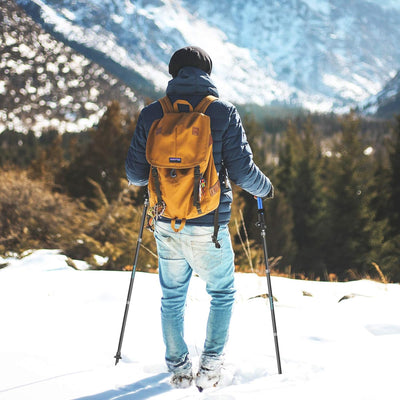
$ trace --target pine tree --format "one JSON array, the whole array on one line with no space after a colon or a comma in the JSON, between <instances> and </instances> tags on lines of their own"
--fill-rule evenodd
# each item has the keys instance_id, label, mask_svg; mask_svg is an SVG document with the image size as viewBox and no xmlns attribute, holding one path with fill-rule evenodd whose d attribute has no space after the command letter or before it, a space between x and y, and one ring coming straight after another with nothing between
<instances>
[{"instance_id":1,"label":"pine tree","mask_svg":"<svg viewBox=\"0 0 400 400\"><path fill-rule=\"evenodd\" d=\"M265 164L265 150L262 145L263 130L260 124L257 122L252 114L245 114L243 118L243 125L245 129L247 139L249 143L253 153L253 158L256 164L262 169Z\"/></svg>"},{"instance_id":2,"label":"pine tree","mask_svg":"<svg viewBox=\"0 0 400 400\"><path fill-rule=\"evenodd\" d=\"M389 281L400 282L400 180L400 115L392 132L392 139L386 149L389 154L387 166L384 159L379 159L374 176L374 183L371 189L373 195L371 206L375 212L375 222L373 250L373 254L374 262L379 265L384 274ZM378 237L379 232L381 236Z\"/></svg>"},{"instance_id":3,"label":"pine tree","mask_svg":"<svg viewBox=\"0 0 400 400\"><path fill-rule=\"evenodd\" d=\"M397 126L393 129L393 133L392 148L390 154L390 183L391 195L390 202L391 216L390 214L391 231L393 236L400 235L400 114L397 118Z\"/></svg>"},{"instance_id":4,"label":"pine tree","mask_svg":"<svg viewBox=\"0 0 400 400\"><path fill-rule=\"evenodd\" d=\"M341 141L336 145L335 156L331 159L327 185L328 192L327 205L327 228L325 240L326 260L328 271L336 274L341 278L345 278L348 269L363 275L369 270L371 263L371 237L373 214L368 207L369 201L369 195L367 187L371 171L368 167L367 159L363 152L363 147L358 136L360 127L358 119L352 114L344 119Z\"/></svg>"},{"instance_id":5,"label":"pine tree","mask_svg":"<svg viewBox=\"0 0 400 400\"><path fill-rule=\"evenodd\" d=\"M276 190L274 200L268 200L264 206L267 229L267 243L269 256L275 258L282 257L278 265L279 270L286 273L290 270L289 274L297 272L291 268L295 256L297 252L297 246L293 237L293 212L284 194Z\"/></svg>"},{"instance_id":6,"label":"pine tree","mask_svg":"<svg viewBox=\"0 0 400 400\"><path fill-rule=\"evenodd\" d=\"M112 102L99 123L98 127L90 131L88 144L63 172L59 177L59 182L65 184L70 194L75 197L84 198L87 205L91 207L97 207L98 195L99 192L95 184L91 184L93 181L99 184L108 201L115 199L121 191L125 175L124 164L130 141L133 133L134 123L131 119L125 117L121 112L120 107L118 102Z\"/></svg>"},{"instance_id":7,"label":"pine tree","mask_svg":"<svg viewBox=\"0 0 400 400\"><path fill-rule=\"evenodd\" d=\"M295 244L292 248L293 271L315 277L323 275L324 265L322 258L321 243L322 189L320 179L321 154L318 137L309 118L304 125L303 130L299 133L294 123L289 123L288 128L282 141L279 153L278 182L279 191L283 192L291 211L292 219L292 236Z\"/></svg>"},{"instance_id":8,"label":"pine tree","mask_svg":"<svg viewBox=\"0 0 400 400\"><path fill-rule=\"evenodd\" d=\"M283 193L284 193L287 198L291 198L294 180L295 166L298 160L298 151L301 145L300 139L298 134L297 129L293 123L289 121L287 130L285 131L283 139L279 149L279 165L277 169L277 181L276 188Z\"/></svg>"},{"instance_id":9,"label":"pine tree","mask_svg":"<svg viewBox=\"0 0 400 400\"><path fill-rule=\"evenodd\" d=\"M292 189L290 198L293 212L294 225L293 228L293 236L297 246L297 253L294 262L295 269L303 272L312 273L320 276L323 274L324 264L322 260L321 245L322 203L322 187L320 181L320 175L321 153L318 138L309 119L305 125L301 137L302 139L298 151L298 159L294 165Z\"/></svg>"}]
</instances>

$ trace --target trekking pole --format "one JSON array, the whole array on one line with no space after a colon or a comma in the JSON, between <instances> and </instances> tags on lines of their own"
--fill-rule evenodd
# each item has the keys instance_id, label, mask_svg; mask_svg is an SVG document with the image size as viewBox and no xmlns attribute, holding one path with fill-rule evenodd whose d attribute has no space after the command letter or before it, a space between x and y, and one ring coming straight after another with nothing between
<instances>
[{"instance_id":1,"label":"trekking pole","mask_svg":"<svg viewBox=\"0 0 400 400\"><path fill-rule=\"evenodd\" d=\"M258 211L258 220L256 226L260 228L261 232L262 241L265 261L267 281L268 283L268 295L270 303L270 307L271 313L275 347L278 369L278 373L282 374L280 355L279 348L275 315L271 281L269 265L268 260L267 246L266 241L266 226L263 205L262 198L257 197Z\"/></svg>"},{"instance_id":2,"label":"trekking pole","mask_svg":"<svg viewBox=\"0 0 400 400\"><path fill-rule=\"evenodd\" d=\"M136 248L133 265L130 282L126 303L124 315L122 325L117 353L114 357L116 359L115 364L116 366L122 357L121 356L121 350L125 329L129 308L132 291L135 275L139 252L140 246L141 246L142 238L146 216L149 203L148 195L146 189L143 212L141 219L140 228Z\"/></svg>"}]
</instances>

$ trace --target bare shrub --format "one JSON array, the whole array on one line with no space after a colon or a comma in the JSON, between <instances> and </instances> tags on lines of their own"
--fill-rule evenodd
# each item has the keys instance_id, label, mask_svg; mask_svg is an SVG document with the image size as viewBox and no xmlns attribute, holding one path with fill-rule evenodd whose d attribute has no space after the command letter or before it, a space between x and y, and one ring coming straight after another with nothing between
<instances>
[{"instance_id":1,"label":"bare shrub","mask_svg":"<svg viewBox=\"0 0 400 400\"><path fill-rule=\"evenodd\" d=\"M78 202L74 202L65 195L53 192L51 187L43 181L29 179L25 171L11 170L0 170L0 252L4 254L8 252L18 252L34 248L55 248L62 247L64 243L72 240L78 226L83 226L85 218L84 209Z\"/></svg>"},{"instance_id":2,"label":"bare shrub","mask_svg":"<svg viewBox=\"0 0 400 400\"><path fill-rule=\"evenodd\" d=\"M121 184L122 189L115 200L108 202L100 186L95 184L95 182L90 182L95 186L98 193L96 198L97 210L90 212L90 223L85 231L82 231L77 237L80 243L65 250L70 257L77 257L75 250L84 248L88 250L91 255L100 255L106 258L108 261L100 267L103 269L129 269L132 263L134 252L138 238L140 223L143 210L143 205L135 206L130 197L130 192L134 189L125 182ZM141 245L142 249L139 254L139 259L137 267L137 271L154 271L157 267L157 258L155 245L153 234L147 230L144 230ZM96 266L96 261L89 257L84 257L94 266Z\"/></svg>"}]
</instances>

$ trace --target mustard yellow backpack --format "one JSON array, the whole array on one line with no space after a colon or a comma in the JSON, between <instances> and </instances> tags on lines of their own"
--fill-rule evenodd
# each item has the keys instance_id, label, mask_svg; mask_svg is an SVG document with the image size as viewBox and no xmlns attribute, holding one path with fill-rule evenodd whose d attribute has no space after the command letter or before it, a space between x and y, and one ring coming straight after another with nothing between
<instances>
[{"instance_id":1,"label":"mustard yellow backpack","mask_svg":"<svg viewBox=\"0 0 400 400\"><path fill-rule=\"evenodd\" d=\"M153 122L149 132L146 148L146 158L151 166L148 186L150 207L149 216L156 219L161 215L171 219L171 227L178 233L185 225L187 219L197 218L217 209L220 199L220 181L215 167L212 148L213 141L211 136L210 119L205 113L206 109L217 98L210 95L202 99L195 109L185 100L177 100L172 104L167 96L159 100L163 110L163 117ZM183 112L179 110L179 105L183 105L188 111ZM176 228L176 220L180 220L180 225Z\"/></svg>"}]
</instances>

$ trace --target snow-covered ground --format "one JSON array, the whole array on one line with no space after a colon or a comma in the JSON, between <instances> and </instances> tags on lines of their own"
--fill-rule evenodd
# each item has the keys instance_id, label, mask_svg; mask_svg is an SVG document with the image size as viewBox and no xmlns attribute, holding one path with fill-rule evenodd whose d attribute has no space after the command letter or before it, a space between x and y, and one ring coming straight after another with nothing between
<instances>
[{"instance_id":1,"label":"snow-covered ground","mask_svg":"<svg viewBox=\"0 0 400 400\"><path fill-rule=\"evenodd\" d=\"M157 274L136 273L122 353L123 358L116 367L114 363L131 272L76 270L67 265L66 257L53 250L39 250L20 260L12 258L0 259L0 264L8 263L0 272L0 399L14 400L35 399L89 399L93 400L124 399L218 399L222 400L239 399L360 400L399 399L398 379L400 370L400 285L363 281L336 283L302 281L272 276L273 293L277 300L275 307L283 374L278 374L268 300L261 297L253 297L267 292L267 278L249 274L237 274L237 297L226 355L224 378L218 387L199 393L195 387L187 389L172 389L164 362L159 312L160 292ZM209 299L200 280L194 276L189 292L186 319L186 336L194 364L198 362L204 338Z\"/></svg>"}]
</instances>

